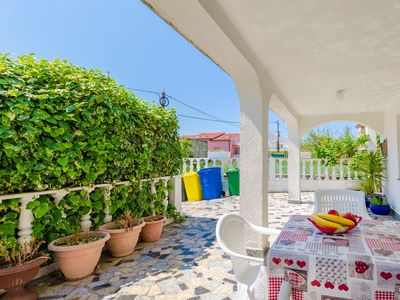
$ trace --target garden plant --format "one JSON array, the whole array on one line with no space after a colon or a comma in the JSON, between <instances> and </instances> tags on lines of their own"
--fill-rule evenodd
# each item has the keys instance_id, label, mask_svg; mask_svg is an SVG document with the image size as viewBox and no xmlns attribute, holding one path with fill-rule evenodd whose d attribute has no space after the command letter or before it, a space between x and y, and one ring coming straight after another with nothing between
<instances>
[{"instance_id":1,"label":"garden plant","mask_svg":"<svg viewBox=\"0 0 400 300\"><path fill-rule=\"evenodd\" d=\"M89 193L85 190L71 192L58 202L46 194L28 203L27 208L32 211L34 218L32 235L46 244L60 237L76 233L80 225L81 217L90 213L92 229L96 229L103 223L106 205L113 219L119 219L125 211L130 210L135 218L168 214L179 217L175 210L164 203L165 191L171 187L157 182L157 193L151 193L151 181L140 182L144 179L175 175L181 165L182 149L178 135L178 123L175 111L142 100L99 70L90 70L73 65L64 60L49 61L42 59L38 60L32 55L13 58L7 55L0 55L0 194L62 189L78 186L88 186L99 183L109 183L113 185L109 199L105 197L106 189L97 189ZM20 204L17 199L0 201L0 234L4 248L10 251L16 242ZM129 185L114 185L122 181L129 181Z\"/></svg>"}]
</instances>

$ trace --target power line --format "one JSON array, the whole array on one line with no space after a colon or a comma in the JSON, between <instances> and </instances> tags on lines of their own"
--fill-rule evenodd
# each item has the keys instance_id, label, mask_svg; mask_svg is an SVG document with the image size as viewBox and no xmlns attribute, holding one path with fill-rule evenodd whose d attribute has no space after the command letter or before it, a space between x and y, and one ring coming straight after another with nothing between
<instances>
[{"instance_id":1,"label":"power line","mask_svg":"<svg viewBox=\"0 0 400 300\"><path fill-rule=\"evenodd\" d=\"M150 93L159 95L162 93L155 91L146 90L142 89L132 88L127 87L127 89L135 91Z\"/></svg>"},{"instance_id":2,"label":"power line","mask_svg":"<svg viewBox=\"0 0 400 300\"><path fill-rule=\"evenodd\" d=\"M216 120L222 121L226 121L220 118L208 113L201 110L182 101L168 94L165 94L169 97L179 103L196 111L203 114L213 118Z\"/></svg>"},{"instance_id":3,"label":"power line","mask_svg":"<svg viewBox=\"0 0 400 300\"><path fill-rule=\"evenodd\" d=\"M166 93L165 94L166 96L179 103L197 112L212 118L214 119L209 119L197 117L196 118L205 120L210 121L218 121L223 123L238 124L240 123L238 122L230 121L222 119L204 111L186 103L185 102L174 97ZM158 95L160 98L161 93L156 91L142 89L132 88L126 88L128 89L136 91L150 93ZM195 117L191 116L189 116L193 118ZM182 116L186 116L184 115L179 115Z\"/></svg>"},{"instance_id":4,"label":"power line","mask_svg":"<svg viewBox=\"0 0 400 300\"><path fill-rule=\"evenodd\" d=\"M241 122L228 121L224 120L218 120L205 118L193 116L181 114L178 114L178 116L183 117L195 119L204 120L208 121L219 122L231 124L237 125Z\"/></svg>"}]
</instances>

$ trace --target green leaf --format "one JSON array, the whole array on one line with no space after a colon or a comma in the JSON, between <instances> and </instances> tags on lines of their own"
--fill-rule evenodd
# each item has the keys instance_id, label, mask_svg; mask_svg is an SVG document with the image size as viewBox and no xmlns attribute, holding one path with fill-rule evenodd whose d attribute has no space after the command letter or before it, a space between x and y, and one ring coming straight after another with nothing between
<instances>
[{"instance_id":1,"label":"green leaf","mask_svg":"<svg viewBox=\"0 0 400 300\"><path fill-rule=\"evenodd\" d=\"M33 117L40 120L45 120L51 117L46 111L39 109L35 109L33 113Z\"/></svg>"},{"instance_id":2,"label":"green leaf","mask_svg":"<svg viewBox=\"0 0 400 300\"><path fill-rule=\"evenodd\" d=\"M11 222L6 222L2 224L0 224L0 234L2 237L7 236L11 236L15 234L16 227L15 223Z\"/></svg>"},{"instance_id":3,"label":"green leaf","mask_svg":"<svg viewBox=\"0 0 400 300\"><path fill-rule=\"evenodd\" d=\"M57 159L57 163L61 165L63 167L67 165L68 163L68 158L66 157L61 157Z\"/></svg>"},{"instance_id":4,"label":"green leaf","mask_svg":"<svg viewBox=\"0 0 400 300\"><path fill-rule=\"evenodd\" d=\"M39 203L41 204L33 209L32 210L32 211L36 219L39 219L45 215L49 210L50 209L47 203Z\"/></svg>"},{"instance_id":5,"label":"green leaf","mask_svg":"<svg viewBox=\"0 0 400 300\"><path fill-rule=\"evenodd\" d=\"M16 97L18 96L18 92L15 90L8 90L7 92L9 96Z\"/></svg>"},{"instance_id":6,"label":"green leaf","mask_svg":"<svg viewBox=\"0 0 400 300\"><path fill-rule=\"evenodd\" d=\"M69 113L75 110L75 106L73 105L71 105L66 108L66 112Z\"/></svg>"}]
</instances>

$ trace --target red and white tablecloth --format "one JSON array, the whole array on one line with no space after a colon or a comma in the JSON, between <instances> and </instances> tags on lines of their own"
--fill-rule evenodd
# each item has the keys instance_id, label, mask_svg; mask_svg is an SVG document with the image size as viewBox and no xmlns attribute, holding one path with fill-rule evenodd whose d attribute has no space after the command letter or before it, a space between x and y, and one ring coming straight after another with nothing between
<instances>
[{"instance_id":1,"label":"red and white tablecloth","mask_svg":"<svg viewBox=\"0 0 400 300\"><path fill-rule=\"evenodd\" d=\"M267 292L270 300L277 299L281 282L287 279L292 285L292 296L294 300L310 299L321 300L339 300L343 299L364 300L372 299L383 300L400 299L400 222L394 221L363 220L358 227L349 233L338 235L329 235L321 233L311 225L306 216L300 215L292 215L268 253L266 260L266 269L268 285Z\"/></svg>"}]
</instances>

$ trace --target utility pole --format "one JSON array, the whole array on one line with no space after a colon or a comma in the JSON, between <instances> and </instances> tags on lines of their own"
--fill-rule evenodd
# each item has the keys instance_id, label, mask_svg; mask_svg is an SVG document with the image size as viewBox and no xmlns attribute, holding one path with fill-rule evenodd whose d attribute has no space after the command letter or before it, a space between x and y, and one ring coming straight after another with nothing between
<instances>
[{"instance_id":1,"label":"utility pole","mask_svg":"<svg viewBox=\"0 0 400 300\"><path fill-rule=\"evenodd\" d=\"M280 124L279 120L276 121L277 127L277 151L279 154L280 150Z\"/></svg>"}]
</instances>

